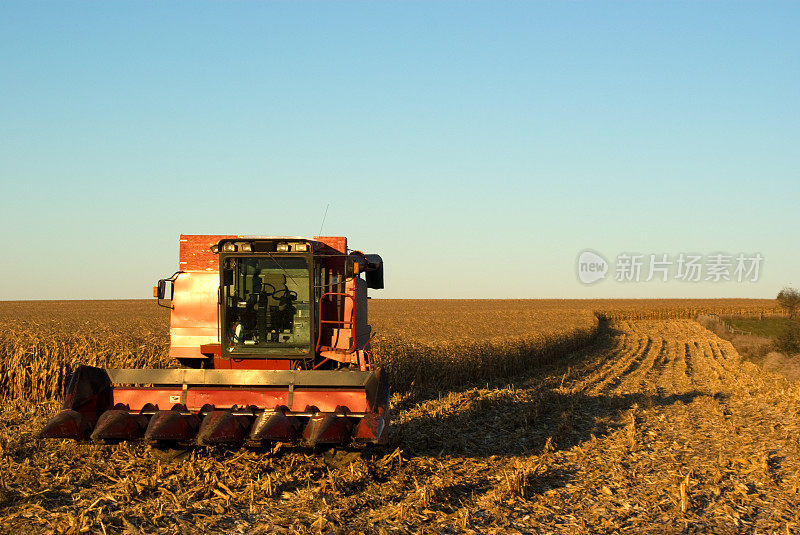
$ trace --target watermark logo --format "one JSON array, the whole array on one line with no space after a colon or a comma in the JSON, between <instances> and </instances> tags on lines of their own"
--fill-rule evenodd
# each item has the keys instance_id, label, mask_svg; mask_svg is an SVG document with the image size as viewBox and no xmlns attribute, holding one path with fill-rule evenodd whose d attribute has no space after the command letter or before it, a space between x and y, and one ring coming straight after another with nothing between
<instances>
[{"instance_id":1,"label":"watermark logo","mask_svg":"<svg viewBox=\"0 0 800 535\"><path fill-rule=\"evenodd\" d=\"M677 255L621 253L616 256L613 270L603 256L593 250L583 250L578 257L578 279L585 284L591 284L605 278L609 271L613 271L613 279L621 283L658 281L665 282L671 280L681 282L757 282L761 274L764 257L759 253L748 254L744 253L733 254L719 253L707 255L681 253Z\"/></svg>"},{"instance_id":2,"label":"watermark logo","mask_svg":"<svg viewBox=\"0 0 800 535\"><path fill-rule=\"evenodd\" d=\"M581 282L585 284L592 284L605 278L609 270L609 264L602 256L595 252L590 250L585 250L579 254L577 266L578 270L578 277Z\"/></svg>"}]
</instances>

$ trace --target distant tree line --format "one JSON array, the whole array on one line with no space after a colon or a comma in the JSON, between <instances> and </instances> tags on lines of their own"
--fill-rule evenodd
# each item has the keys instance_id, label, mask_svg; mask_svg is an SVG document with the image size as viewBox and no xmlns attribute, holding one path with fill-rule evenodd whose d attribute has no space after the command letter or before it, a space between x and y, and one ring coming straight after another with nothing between
<instances>
[{"instance_id":1,"label":"distant tree line","mask_svg":"<svg viewBox=\"0 0 800 535\"><path fill-rule=\"evenodd\" d=\"M779 305L786 310L790 318L794 318L800 305L800 290L790 287L785 287L778 293L777 300Z\"/></svg>"},{"instance_id":2,"label":"distant tree line","mask_svg":"<svg viewBox=\"0 0 800 535\"><path fill-rule=\"evenodd\" d=\"M775 344L778 350L787 355L791 355L800 353L800 326L791 323L778 337ZM800 306L800 290L792 287L785 287L777 294L777 302L782 308L786 310L790 319L794 319Z\"/></svg>"}]
</instances>

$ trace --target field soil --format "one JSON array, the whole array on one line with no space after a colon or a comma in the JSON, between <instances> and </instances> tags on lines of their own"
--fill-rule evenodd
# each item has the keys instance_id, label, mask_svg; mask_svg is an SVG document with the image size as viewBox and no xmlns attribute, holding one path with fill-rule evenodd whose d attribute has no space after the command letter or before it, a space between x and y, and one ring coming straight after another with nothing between
<instances>
[{"instance_id":1,"label":"field soil","mask_svg":"<svg viewBox=\"0 0 800 535\"><path fill-rule=\"evenodd\" d=\"M395 395L391 443L386 449L360 452L327 452L281 449L266 452L205 450L162 452L135 443L112 446L34 440L34 434L57 407L53 402L30 403L8 401L0 414L0 533L196 533L423 532L508 533L793 533L800 529L800 392L796 384L743 361L732 345L691 320L668 320L626 320L603 324L591 345L538 366L514 379L445 391L429 399L414 394Z\"/></svg>"}]
</instances>

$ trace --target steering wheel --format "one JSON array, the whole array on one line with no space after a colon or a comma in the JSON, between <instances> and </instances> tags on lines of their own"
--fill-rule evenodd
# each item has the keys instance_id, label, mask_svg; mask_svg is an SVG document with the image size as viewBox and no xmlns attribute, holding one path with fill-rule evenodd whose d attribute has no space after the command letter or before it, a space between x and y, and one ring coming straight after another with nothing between
<instances>
[{"instance_id":1,"label":"steering wheel","mask_svg":"<svg viewBox=\"0 0 800 535\"><path fill-rule=\"evenodd\" d=\"M296 300L298 297L297 292L290 290L287 287L282 289L276 290L271 294L275 299L282 300L287 299L291 301Z\"/></svg>"},{"instance_id":2,"label":"steering wheel","mask_svg":"<svg viewBox=\"0 0 800 535\"><path fill-rule=\"evenodd\" d=\"M264 287L269 286L272 290L272 292L266 292L268 296L269 295L274 295L276 289L273 285L269 283L263 282L262 285L262 290L260 291L265 291Z\"/></svg>"}]
</instances>

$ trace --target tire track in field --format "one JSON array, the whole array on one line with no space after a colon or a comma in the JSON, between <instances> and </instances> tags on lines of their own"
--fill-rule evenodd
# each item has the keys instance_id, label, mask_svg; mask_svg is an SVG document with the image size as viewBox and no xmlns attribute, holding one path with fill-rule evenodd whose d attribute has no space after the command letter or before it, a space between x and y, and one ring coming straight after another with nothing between
<instances>
[{"instance_id":1,"label":"tire track in field","mask_svg":"<svg viewBox=\"0 0 800 535\"><path fill-rule=\"evenodd\" d=\"M613 372L613 362L608 359L609 354L620 355L622 359L632 350L630 337L623 333L613 336L607 346L600 349L578 351L568 357L567 362L570 379L567 384L573 385L572 377L577 377L578 381L572 386L573 390L582 390L589 385L601 380L608 374Z\"/></svg>"},{"instance_id":2,"label":"tire track in field","mask_svg":"<svg viewBox=\"0 0 800 535\"><path fill-rule=\"evenodd\" d=\"M695 360L695 380L699 382L707 391L720 393L724 391L725 387L722 377L719 373L713 366L713 353L709 344L696 345L695 351L699 354Z\"/></svg>"},{"instance_id":3,"label":"tire track in field","mask_svg":"<svg viewBox=\"0 0 800 535\"><path fill-rule=\"evenodd\" d=\"M637 364L637 359L640 359L642 355L642 350L647 342L641 337L628 337L629 346L623 346L623 351L621 354L605 353L598 357L607 361L607 366L603 367L599 372L586 378L580 390L590 390L596 393L604 391L608 385L619 380L620 376Z\"/></svg>"},{"instance_id":4,"label":"tire track in field","mask_svg":"<svg viewBox=\"0 0 800 535\"><path fill-rule=\"evenodd\" d=\"M610 381L605 384L605 388L611 391L618 391L622 382L626 381L645 365L646 358L650 351L653 341L650 337L645 337L640 339L639 345L634 357L630 360L625 368L617 375L610 378Z\"/></svg>"},{"instance_id":5,"label":"tire track in field","mask_svg":"<svg viewBox=\"0 0 800 535\"><path fill-rule=\"evenodd\" d=\"M635 340L631 338L630 334L624 330L618 330L618 328L624 329L628 326L627 322L621 322L618 326L605 333L611 337L609 346L596 351L586 352L587 351L578 352L575 371L580 379L573 387L574 390L583 390L596 383L600 382L607 376L614 373L619 361L624 361L636 352ZM617 355L617 359L609 359L607 355Z\"/></svg>"},{"instance_id":6,"label":"tire track in field","mask_svg":"<svg viewBox=\"0 0 800 535\"><path fill-rule=\"evenodd\" d=\"M652 338L648 336L645 346L642 352L642 358L638 362L638 366L631 368L625 376L620 377L617 383L611 390L616 393L627 393L638 392L655 393L655 386L647 379L653 375L654 368L662 357L663 347L663 340Z\"/></svg>"},{"instance_id":7,"label":"tire track in field","mask_svg":"<svg viewBox=\"0 0 800 535\"><path fill-rule=\"evenodd\" d=\"M670 340L670 359L668 367L668 381L665 382L664 387L667 393L685 392L689 390L691 386L686 373L686 361L681 352L686 350L683 343L675 340Z\"/></svg>"}]
</instances>

